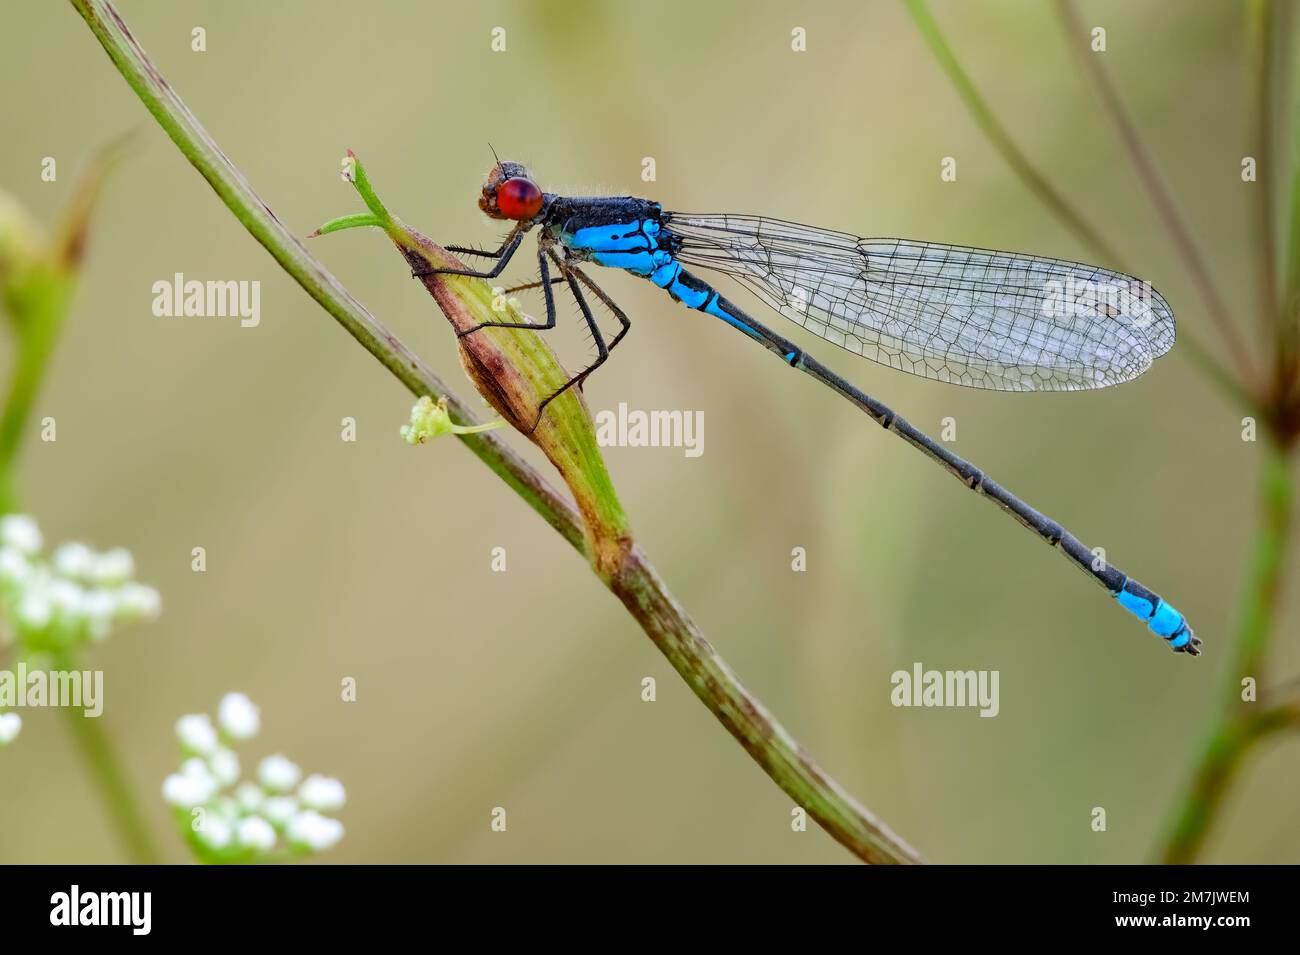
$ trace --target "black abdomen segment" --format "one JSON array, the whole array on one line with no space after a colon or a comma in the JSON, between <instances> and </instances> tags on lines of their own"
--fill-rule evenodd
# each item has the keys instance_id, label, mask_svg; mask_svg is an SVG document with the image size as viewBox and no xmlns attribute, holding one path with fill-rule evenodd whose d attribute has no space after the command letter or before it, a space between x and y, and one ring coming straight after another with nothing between
<instances>
[{"instance_id":1,"label":"black abdomen segment","mask_svg":"<svg viewBox=\"0 0 1300 955\"><path fill-rule=\"evenodd\" d=\"M1146 624L1176 651L1198 656L1200 642L1180 613L1156 594L1101 559L1070 532L986 475L982 470L944 447L879 401L852 385L790 342L759 323L673 260L653 273L649 278L689 307L716 316L852 402L886 430L891 431L941 465L968 488L989 499L1054 548L1103 587L1123 606Z\"/></svg>"}]
</instances>

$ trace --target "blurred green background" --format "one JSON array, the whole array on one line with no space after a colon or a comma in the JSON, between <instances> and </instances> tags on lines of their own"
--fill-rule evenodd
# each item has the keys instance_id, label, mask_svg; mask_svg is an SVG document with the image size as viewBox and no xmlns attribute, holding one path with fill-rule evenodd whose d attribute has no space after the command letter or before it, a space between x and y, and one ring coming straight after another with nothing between
<instances>
[{"instance_id":1,"label":"blurred green background","mask_svg":"<svg viewBox=\"0 0 1300 955\"><path fill-rule=\"evenodd\" d=\"M243 761L276 751L346 782L345 841L323 859L339 862L850 862L822 831L791 832L788 800L713 720L571 549L453 440L412 450L396 437L412 398L274 265L155 126L67 3L20 0L0 14L0 183L49 223L96 146L136 126L142 145L108 184L76 301L37 410L58 420L57 444L27 443L19 486L49 539L127 546L165 601L162 620L121 633L86 659L106 671L106 723L168 861L189 859L158 790L178 761L172 723L238 688L262 705L264 730ZM1218 702L1250 530L1259 446L1241 441L1240 413L1213 391L1179 348L1133 385L1080 395L994 395L923 381L853 358L771 317L772 324L931 433L955 416L956 449L1178 605L1207 644L1201 659L1175 656L1062 560L861 414L644 282L601 275L635 322L631 337L586 391L591 408L702 409L706 450L611 448L606 457L641 543L719 651L830 773L934 862L1131 862L1149 859ZM1023 189L975 127L898 3L672 3L122 2L122 14L170 82L284 222L300 234L361 206L336 173L344 148L355 148L393 211L443 242L493 243L500 233L474 206L494 146L556 192L648 194L673 209L758 212L876 236L904 236L1086 259L1090 256ZM1254 320L1247 189L1238 176L1246 127L1243 12L1231 2L1133 4L1085 2L1084 21L1108 27L1110 68L1246 327ZM1200 301L1153 215L1047 4L938 2L932 6L967 68L1030 154L1172 303L1183 326L1214 342ZM22 736L0 756L0 861L115 862L124 856L58 715L30 711ZM349 288L463 394L472 397L445 321L380 234L352 231L311 246ZM1206 861L1300 862L1298 742L1274 737L1254 753L1211 838ZM153 317L151 284L180 270L190 279L260 279L262 324ZM889 675L917 661L932 669L999 669L1002 711L891 708ZM1280 619L1272 672L1280 679L1300 672L1294 600ZM558 338L570 368L586 358L576 334ZM508 808L508 832L489 831L492 806ZM58 182L40 182L42 156L58 158ZM943 156L958 158L958 182L939 181ZM340 679L357 679L358 702L339 701ZM192 547L207 548L208 572L190 572ZM794 546L808 548L808 572L790 572ZM339 440L342 417L357 418L357 443ZM491 548L506 548L509 572L491 572ZM640 702L644 676L658 679L658 702ZM1108 810L1108 832L1090 831L1092 807ZM207 29L207 53L190 51L192 27ZM491 28L506 28L507 52L490 51ZM807 53L790 51L793 27L807 29ZM640 181L642 157L655 157L657 182Z\"/></svg>"}]
</instances>

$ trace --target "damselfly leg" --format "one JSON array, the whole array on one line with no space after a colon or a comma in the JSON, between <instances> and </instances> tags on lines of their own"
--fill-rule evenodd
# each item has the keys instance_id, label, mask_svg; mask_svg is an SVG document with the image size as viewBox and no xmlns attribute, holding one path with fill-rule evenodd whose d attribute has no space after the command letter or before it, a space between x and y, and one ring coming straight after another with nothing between
<instances>
[{"instance_id":1,"label":"damselfly leg","mask_svg":"<svg viewBox=\"0 0 1300 955\"><path fill-rule=\"evenodd\" d=\"M538 261L540 279L535 285L542 287L546 310L546 322L540 326L529 322L485 322L459 333L458 338L471 334L485 327L520 328L535 331L554 329L557 317L552 286L556 282L551 279L547 262L549 247L539 244ZM452 272L451 274L465 274ZM504 295L510 290L505 290Z\"/></svg>"},{"instance_id":2,"label":"damselfly leg","mask_svg":"<svg viewBox=\"0 0 1300 955\"><path fill-rule=\"evenodd\" d=\"M535 431L548 404L575 385L580 388L587 378L608 359L610 353L626 336L632 325L628 316L596 283L579 268L557 254L553 244L542 239L538 245L538 280L505 289L502 294L538 288L543 290L546 319L541 325L525 322L485 322L457 334L462 338L486 327L496 327L538 331L556 328L557 315L553 286L565 283L581 312L597 351L596 360L542 401L529 434ZM496 252L449 245L448 250L460 254L475 255L498 260L492 269L485 271L446 269L413 270L413 275L419 277L431 274L450 274L489 279L497 277L504 269L519 246L524 232L517 229L508 236ZM584 286L601 301L620 324L620 331L608 345L580 285ZM552 277L548 260L561 272L560 277Z\"/></svg>"},{"instance_id":3,"label":"damselfly leg","mask_svg":"<svg viewBox=\"0 0 1300 955\"><path fill-rule=\"evenodd\" d=\"M575 385L580 388L587 378L608 359L612 346L608 346L589 305L579 286L579 279L609 307L622 326L614 344L622 339L630 327L630 320L595 283L575 266L569 264L548 247L544 252L560 270L576 303L578 304L598 352L598 356L593 363L571 378L560 388L543 400L538 407L537 417L529 433L536 429L548 404ZM542 266L542 279L546 293L549 324L553 326L555 320L553 299L544 260Z\"/></svg>"},{"instance_id":4,"label":"damselfly leg","mask_svg":"<svg viewBox=\"0 0 1300 955\"><path fill-rule=\"evenodd\" d=\"M609 353L621 342L631 329L631 321L626 314L605 291L598 286L588 275L576 266L570 266L569 270L600 300L621 325L620 331L609 345Z\"/></svg>"},{"instance_id":5,"label":"damselfly leg","mask_svg":"<svg viewBox=\"0 0 1300 955\"><path fill-rule=\"evenodd\" d=\"M541 280L530 282L502 289L502 294L508 295L523 291L539 288L544 284ZM565 278L556 278L552 277L549 281L551 285L555 285L565 282Z\"/></svg>"},{"instance_id":6,"label":"damselfly leg","mask_svg":"<svg viewBox=\"0 0 1300 955\"><path fill-rule=\"evenodd\" d=\"M507 266L522 242L525 230L521 227L516 227L506 238L500 248L494 252L458 246L447 246L448 251L459 254L498 259L490 270L484 271L469 269L412 269L412 276L419 278L433 274L447 274L488 279L497 277Z\"/></svg>"}]
</instances>

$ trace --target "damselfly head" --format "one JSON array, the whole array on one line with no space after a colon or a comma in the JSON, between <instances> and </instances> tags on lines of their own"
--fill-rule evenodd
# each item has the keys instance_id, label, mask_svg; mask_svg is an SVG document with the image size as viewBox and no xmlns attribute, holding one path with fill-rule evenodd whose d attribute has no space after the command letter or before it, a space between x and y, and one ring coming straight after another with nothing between
<instances>
[{"instance_id":1,"label":"damselfly head","mask_svg":"<svg viewBox=\"0 0 1300 955\"><path fill-rule=\"evenodd\" d=\"M524 221L531 219L540 212L543 204L543 193L531 177L526 167L518 163L503 161L493 166L488 175L479 202L480 209L491 218Z\"/></svg>"}]
</instances>

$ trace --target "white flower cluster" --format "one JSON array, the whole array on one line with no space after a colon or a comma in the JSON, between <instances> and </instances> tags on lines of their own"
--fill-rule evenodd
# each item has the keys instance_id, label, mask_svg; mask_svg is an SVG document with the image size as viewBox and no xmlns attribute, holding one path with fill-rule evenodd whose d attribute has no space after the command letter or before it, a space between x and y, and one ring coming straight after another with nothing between
<instances>
[{"instance_id":1,"label":"white flower cluster","mask_svg":"<svg viewBox=\"0 0 1300 955\"><path fill-rule=\"evenodd\" d=\"M0 712L0 746L4 746L16 738L22 726L22 720L18 713L10 712Z\"/></svg>"},{"instance_id":2,"label":"white flower cluster","mask_svg":"<svg viewBox=\"0 0 1300 955\"><path fill-rule=\"evenodd\" d=\"M42 555L43 538L37 522L27 515L11 514L0 516L0 646L17 641L20 655L55 650L65 651L106 639L117 624L157 617L162 606L158 592L133 580L135 568L131 554L122 547L99 553L78 542L62 544L47 557ZM14 740L23 722L17 713L0 711L0 747Z\"/></svg>"},{"instance_id":3,"label":"white flower cluster","mask_svg":"<svg viewBox=\"0 0 1300 955\"><path fill-rule=\"evenodd\" d=\"M84 643L103 641L118 624L157 617L162 606L156 590L133 581L135 567L131 554L122 547L99 553L76 541L58 546L47 558L42 555L43 538L35 520L25 515L10 514L0 517L0 607L8 624L0 639L17 639L26 652L74 648Z\"/></svg>"},{"instance_id":4,"label":"white flower cluster","mask_svg":"<svg viewBox=\"0 0 1300 955\"><path fill-rule=\"evenodd\" d=\"M252 739L260 730L259 709L242 693L229 693L219 703L216 726L207 714L183 715L175 726L185 756L178 773L168 776L163 785L163 796L177 811L204 862L254 861L281 848L300 854L322 851L336 845L343 836L342 823L323 814L343 808L346 796L340 780L313 774L304 780L299 767L282 755L267 756L258 766L257 781L240 781L240 763L230 744Z\"/></svg>"}]
</instances>

